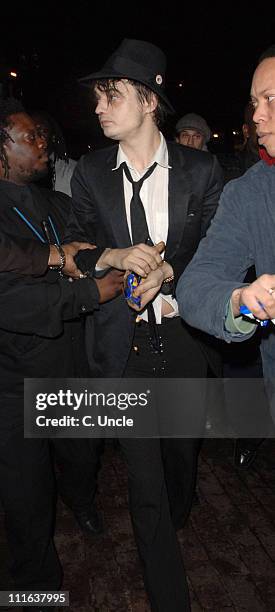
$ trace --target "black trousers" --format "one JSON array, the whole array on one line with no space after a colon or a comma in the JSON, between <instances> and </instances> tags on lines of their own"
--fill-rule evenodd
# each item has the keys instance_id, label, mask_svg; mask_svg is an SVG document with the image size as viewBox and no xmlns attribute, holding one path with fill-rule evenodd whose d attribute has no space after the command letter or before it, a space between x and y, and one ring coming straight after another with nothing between
<instances>
[{"instance_id":1,"label":"black trousers","mask_svg":"<svg viewBox=\"0 0 275 612\"><path fill-rule=\"evenodd\" d=\"M163 347L163 353L157 354L150 349L148 324L143 322L137 323L134 344L139 350L133 351L128 365L127 376L129 371L133 377L136 370L136 376L179 378L206 378L208 367L206 359L197 342L187 331L182 321L178 316L174 318L164 318L162 324L158 327ZM161 446L162 456L171 514L174 526L178 528L184 526L190 512L196 481L198 455L201 444L201 439L195 438L161 438ZM199 429L203 430L205 418L205 406L201 402L200 406L194 406Z\"/></svg>"},{"instance_id":2,"label":"black trousers","mask_svg":"<svg viewBox=\"0 0 275 612\"><path fill-rule=\"evenodd\" d=\"M5 522L8 541L13 561L11 571L16 589L27 590L55 590L61 587L62 573L57 554L53 543L54 501L54 481L48 441L43 439L24 439L22 405L17 407L9 405L4 406L1 398L0 417L0 497L5 513Z\"/></svg>"},{"instance_id":3,"label":"black trousers","mask_svg":"<svg viewBox=\"0 0 275 612\"><path fill-rule=\"evenodd\" d=\"M128 439L122 438L120 442L126 461L128 469L129 497L129 505L132 523L137 546L142 564L145 586L150 600L152 612L188 612L190 608L187 581L175 530L171 518L164 474L159 439Z\"/></svg>"},{"instance_id":4,"label":"black trousers","mask_svg":"<svg viewBox=\"0 0 275 612\"><path fill-rule=\"evenodd\" d=\"M54 470L51 445L55 449L54 457L59 464L58 489L65 503L75 512L89 511L95 494L100 440L72 439L57 439L50 441L46 439L24 439L23 412L23 402L18 399L6 403L2 396L0 407L0 498L4 509L6 532L13 562L11 569L16 588L24 590L56 590L61 586L62 572L53 540L53 534L56 502Z\"/></svg>"},{"instance_id":5,"label":"black trousers","mask_svg":"<svg viewBox=\"0 0 275 612\"><path fill-rule=\"evenodd\" d=\"M180 612L190 610L188 587L171 514L176 525L179 516L185 520L190 509L195 483L198 448L198 440L181 439L176 440L140 439L129 439L121 438L120 443L128 466L130 511L137 545L143 565L145 583L153 612ZM136 326L133 348L124 375L129 378L166 376L173 377L194 376L194 370L191 366L190 351L196 354L196 372L206 372L205 358L200 352L195 342L185 331L179 318L166 320L160 329L163 343L163 353L159 355L150 349L148 323L140 322Z\"/></svg>"},{"instance_id":6,"label":"black trousers","mask_svg":"<svg viewBox=\"0 0 275 612\"><path fill-rule=\"evenodd\" d=\"M85 439L56 438L51 440L54 451L55 460L58 468L57 483L58 492L66 505L74 512L84 512L89 513L96 493L97 483L97 476L99 467L101 451L103 447L103 441L95 438Z\"/></svg>"}]
</instances>

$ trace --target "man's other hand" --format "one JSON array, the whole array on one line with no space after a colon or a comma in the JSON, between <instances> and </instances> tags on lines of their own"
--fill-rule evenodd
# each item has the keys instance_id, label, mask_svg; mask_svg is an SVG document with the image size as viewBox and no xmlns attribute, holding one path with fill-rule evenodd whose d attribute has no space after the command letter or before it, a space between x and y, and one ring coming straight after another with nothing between
<instances>
[{"instance_id":1,"label":"man's other hand","mask_svg":"<svg viewBox=\"0 0 275 612\"><path fill-rule=\"evenodd\" d=\"M240 306L245 305L257 319L271 319L275 318L275 275L264 274L259 277L252 283L248 286L245 286L234 290L231 297L232 310L235 317L240 316Z\"/></svg>"},{"instance_id":2,"label":"man's other hand","mask_svg":"<svg viewBox=\"0 0 275 612\"><path fill-rule=\"evenodd\" d=\"M134 297L140 297L141 301L140 308L132 302L127 300L128 303L131 308L137 311L143 310L148 303L152 301L159 292L161 288L163 282L168 278L173 275L173 270L170 264L164 262L155 270L151 271L145 279L142 279L140 283L133 293ZM173 311L173 308L169 308L162 314L167 314Z\"/></svg>"},{"instance_id":3,"label":"man's other hand","mask_svg":"<svg viewBox=\"0 0 275 612\"><path fill-rule=\"evenodd\" d=\"M160 255L165 248L165 242L161 242L154 246L151 246L141 243L125 249L106 249L98 261L97 266L101 268L113 267L122 270L129 270L145 278L151 270L156 270L162 263L162 259Z\"/></svg>"}]
</instances>

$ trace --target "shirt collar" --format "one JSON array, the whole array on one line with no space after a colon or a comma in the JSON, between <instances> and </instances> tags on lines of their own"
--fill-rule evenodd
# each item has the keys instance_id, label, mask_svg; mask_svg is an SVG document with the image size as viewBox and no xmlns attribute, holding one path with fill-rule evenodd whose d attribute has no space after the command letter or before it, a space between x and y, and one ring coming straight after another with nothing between
<instances>
[{"instance_id":1,"label":"shirt collar","mask_svg":"<svg viewBox=\"0 0 275 612\"><path fill-rule=\"evenodd\" d=\"M160 132L160 144L155 154L148 167L148 168L155 162L161 167L170 169L171 167L168 162L168 152L167 145L162 133ZM116 162L116 166L111 170L117 170L123 162L126 162L130 169L135 169L131 165L121 146L119 144ZM143 171L146 172L147 168Z\"/></svg>"}]
</instances>

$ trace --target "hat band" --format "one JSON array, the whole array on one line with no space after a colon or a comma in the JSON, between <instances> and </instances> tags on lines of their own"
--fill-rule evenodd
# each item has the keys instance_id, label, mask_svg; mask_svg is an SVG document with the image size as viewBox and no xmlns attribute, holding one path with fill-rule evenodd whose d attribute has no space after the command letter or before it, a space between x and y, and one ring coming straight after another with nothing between
<instances>
[{"instance_id":1,"label":"hat band","mask_svg":"<svg viewBox=\"0 0 275 612\"><path fill-rule=\"evenodd\" d=\"M117 71L117 72L121 74L117 75L119 76L143 82L145 81L152 84L156 87L155 75L149 76L145 74L144 66L130 59L126 59L122 56L117 55L112 57L110 62L107 61L102 69L102 73L109 71L113 73ZM159 83L157 86L162 87Z\"/></svg>"}]
</instances>

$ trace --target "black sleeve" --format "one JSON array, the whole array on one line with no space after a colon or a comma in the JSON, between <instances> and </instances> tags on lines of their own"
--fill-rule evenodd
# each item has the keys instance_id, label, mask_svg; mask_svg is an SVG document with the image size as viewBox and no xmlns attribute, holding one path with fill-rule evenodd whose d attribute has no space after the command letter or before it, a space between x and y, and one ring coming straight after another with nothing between
<instances>
[{"instance_id":1,"label":"black sleeve","mask_svg":"<svg viewBox=\"0 0 275 612\"><path fill-rule=\"evenodd\" d=\"M92 250L90 249L86 249L78 252L75 258L76 263L79 269L83 272L88 272L93 275L97 261L105 250L105 248L97 248Z\"/></svg>"},{"instance_id":2,"label":"black sleeve","mask_svg":"<svg viewBox=\"0 0 275 612\"><path fill-rule=\"evenodd\" d=\"M88 183L86 175L86 156L83 156L78 163L76 167L71 181L72 197L72 208L67 225L65 238L65 242L78 241L95 243L96 235L96 230L98 222L97 215L91 193L88 187Z\"/></svg>"},{"instance_id":3,"label":"black sleeve","mask_svg":"<svg viewBox=\"0 0 275 612\"><path fill-rule=\"evenodd\" d=\"M96 230L98 222L93 199L87 184L85 160L87 156L83 156L78 163L76 167L71 181L72 195L72 208L67 225L65 238L65 242L77 241L84 242L89 242L96 245ZM99 258L105 249L97 246L97 249L91 250L80 251L75 258L78 268L84 272L88 271L92 274Z\"/></svg>"},{"instance_id":4,"label":"black sleeve","mask_svg":"<svg viewBox=\"0 0 275 612\"><path fill-rule=\"evenodd\" d=\"M223 189L224 177L222 169L215 155L211 155L212 161L211 171L209 174L209 179L203 202L202 217L201 234L201 238L204 237L216 212L218 206L221 193Z\"/></svg>"},{"instance_id":5,"label":"black sleeve","mask_svg":"<svg viewBox=\"0 0 275 612\"><path fill-rule=\"evenodd\" d=\"M63 332L63 321L70 320L90 313L95 309L99 308L99 296L97 287L95 282L89 278L71 282L66 279L56 279L53 272L53 282L45 279L36 279L29 277L24 278L9 274L0 275L0 327L6 330L20 333L33 334L48 337L54 337Z\"/></svg>"},{"instance_id":6,"label":"black sleeve","mask_svg":"<svg viewBox=\"0 0 275 612\"><path fill-rule=\"evenodd\" d=\"M201 214L200 239L201 239L205 236L218 207L220 197L223 187L224 178L222 169L215 155L210 154L207 158L208 163L210 163L207 173L207 180L201 204L202 209ZM184 269L188 265L194 254L194 250L186 253L184 260L179 259L177 254L170 260L167 258L168 263L172 266L174 274L174 280L173 284L170 288L170 291L175 298L175 290L179 279ZM195 180L197 174L195 172L194 178Z\"/></svg>"},{"instance_id":7,"label":"black sleeve","mask_svg":"<svg viewBox=\"0 0 275 612\"><path fill-rule=\"evenodd\" d=\"M24 274L37 276L42 275L46 272L48 264L49 252L49 246L41 244L37 241L11 237L9 235L0 233L0 272L14 272Z\"/></svg>"}]
</instances>

